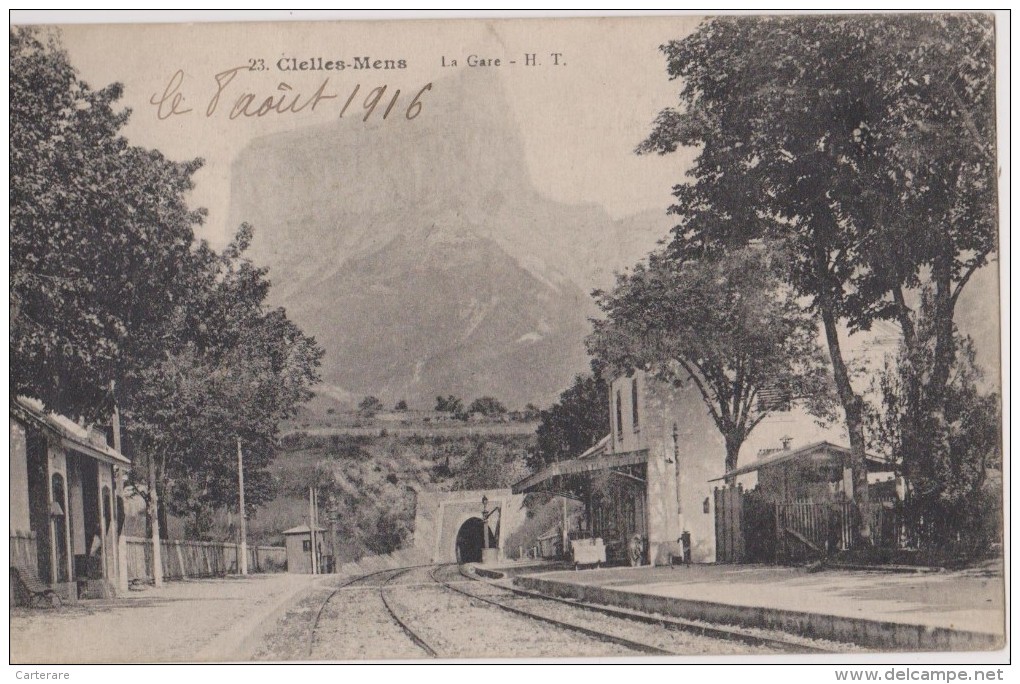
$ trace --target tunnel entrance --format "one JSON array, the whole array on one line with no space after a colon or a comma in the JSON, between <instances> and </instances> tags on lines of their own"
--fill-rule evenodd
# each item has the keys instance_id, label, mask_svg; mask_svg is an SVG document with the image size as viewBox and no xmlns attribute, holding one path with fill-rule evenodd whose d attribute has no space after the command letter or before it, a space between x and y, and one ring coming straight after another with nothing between
<instances>
[{"instance_id":1,"label":"tunnel entrance","mask_svg":"<svg viewBox=\"0 0 1020 684\"><path fill-rule=\"evenodd\" d=\"M456 554L458 563L481 562L483 545L482 535L483 525L482 520L477 517L471 517L461 525L456 538ZM486 530L489 548L496 548L497 541L491 530Z\"/></svg>"}]
</instances>

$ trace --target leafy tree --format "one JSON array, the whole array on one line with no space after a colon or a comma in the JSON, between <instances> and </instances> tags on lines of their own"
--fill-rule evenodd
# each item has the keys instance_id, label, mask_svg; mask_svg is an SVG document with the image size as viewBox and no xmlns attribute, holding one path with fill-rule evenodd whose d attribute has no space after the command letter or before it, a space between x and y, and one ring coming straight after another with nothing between
<instances>
[{"instance_id":1,"label":"leafy tree","mask_svg":"<svg viewBox=\"0 0 1020 684\"><path fill-rule=\"evenodd\" d=\"M321 499L325 504L329 521L336 526L338 536L346 545L355 546L371 555L390 553L404 546L413 536L414 510L415 499L413 490L408 490L388 466L373 459L369 453L357 459L326 462L320 465L318 483Z\"/></svg>"},{"instance_id":2,"label":"leafy tree","mask_svg":"<svg viewBox=\"0 0 1020 684\"><path fill-rule=\"evenodd\" d=\"M144 368L122 389L126 431L136 454L136 481L143 481L151 459L159 501L175 514L193 516L197 532L212 509L237 505L236 449L239 438L244 452L247 515L272 497L272 481L267 469L274 454L279 422L294 415L298 406L312 396L310 386L318 380L317 370L323 351L288 319L282 309L271 309L264 306L269 288L265 269L257 268L244 256L253 232L245 224L234 241L220 256L200 249L207 256L206 267L191 290L191 298L176 311L179 317L201 316L201 324L174 328L189 333L167 349L164 358Z\"/></svg>"},{"instance_id":3,"label":"leafy tree","mask_svg":"<svg viewBox=\"0 0 1020 684\"><path fill-rule=\"evenodd\" d=\"M588 341L589 352L617 375L641 368L678 387L691 382L697 389L726 444L725 470L736 469L740 448L753 429L776 408L766 395L778 393L787 401L800 401L815 415L826 417L830 414L828 367L816 341L817 329L814 320L800 306L782 278L786 255L758 245L733 251L712 260L678 262L660 253L651 254L648 265L640 264L630 273L619 275L613 292L595 292L606 319L593 321L594 330Z\"/></svg>"},{"instance_id":4,"label":"leafy tree","mask_svg":"<svg viewBox=\"0 0 1020 684\"><path fill-rule=\"evenodd\" d=\"M377 397L371 396L367 396L359 403L358 407L359 413L363 416L369 418L373 417L384 409L382 402Z\"/></svg>"},{"instance_id":5,"label":"leafy tree","mask_svg":"<svg viewBox=\"0 0 1020 684\"><path fill-rule=\"evenodd\" d=\"M576 375L573 385L561 394L558 401L549 408L540 412L539 424L536 430L536 447L529 453L527 465L534 471L557 461L574 458L593 446L610 431L608 398L609 388L599 373Z\"/></svg>"},{"instance_id":6,"label":"leafy tree","mask_svg":"<svg viewBox=\"0 0 1020 684\"><path fill-rule=\"evenodd\" d=\"M448 395L447 397L437 396L435 411L440 412L446 412L455 414L459 414L463 413L463 401L453 395Z\"/></svg>"},{"instance_id":7,"label":"leafy tree","mask_svg":"<svg viewBox=\"0 0 1020 684\"><path fill-rule=\"evenodd\" d=\"M507 408L495 398L489 396L485 396L476 399L470 404L467 410L467 414L479 414L488 417L496 417L501 416L507 413Z\"/></svg>"},{"instance_id":8,"label":"leafy tree","mask_svg":"<svg viewBox=\"0 0 1020 684\"><path fill-rule=\"evenodd\" d=\"M394 407L394 411L400 412L404 412L408 411L408 405L406 400L399 400Z\"/></svg>"},{"instance_id":9,"label":"leafy tree","mask_svg":"<svg viewBox=\"0 0 1020 684\"><path fill-rule=\"evenodd\" d=\"M184 200L201 160L179 163L165 159L159 152L131 146L120 133L130 113L113 109L123 89L118 83L97 91L79 79L54 35L46 35L33 28L16 27L11 30L10 195L11 391L40 398L48 409L92 421L108 418L114 402L111 386L161 352L163 331L187 280L179 277L190 261L194 226L200 223L205 212L190 210Z\"/></svg>"},{"instance_id":10,"label":"leafy tree","mask_svg":"<svg viewBox=\"0 0 1020 684\"><path fill-rule=\"evenodd\" d=\"M905 500L908 517L922 547L934 550L961 550L969 555L987 552L991 544L1001 541L1001 498L986 490L989 470L1002 467L1000 401L997 393L983 392L978 388L983 375L974 362L975 356L972 340L957 333L956 356L947 388L946 410L940 421L931 427L940 431L931 442L944 447L922 457L904 446L911 428L907 414L913 404L909 395L919 383L913 376L918 366L908 357L913 353L904 341L897 359L886 366L873 382L881 404L872 407L868 415L872 448L889 456L902 455L902 467L911 474ZM933 297L926 292L921 306L918 333L925 341L936 336L928 314L936 305Z\"/></svg>"},{"instance_id":11,"label":"leafy tree","mask_svg":"<svg viewBox=\"0 0 1020 684\"><path fill-rule=\"evenodd\" d=\"M850 439L857 505L866 510L869 500L865 465L864 400L853 386L840 340L841 324L853 331L867 330L876 319L898 321L908 346L915 346L908 292L931 278L936 292L936 335L930 369L915 376L926 380L924 391L910 392L911 450L919 453L932 432L925 427L944 409L944 388L953 355L952 316L961 289L995 249L995 204L993 28L988 17L971 13L891 16L724 18L708 21L689 37L664 46L670 78L682 80L679 108L663 111L639 152L673 153L680 145L700 149L688 183L675 187L676 205L670 210L680 217L671 247L685 254L708 253L723 246L767 238L783 239L791 253L791 282L821 319ZM869 539L868 515L860 515L860 537Z\"/></svg>"},{"instance_id":12,"label":"leafy tree","mask_svg":"<svg viewBox=\"0 0 1020 684\"><path fill-rule=\"evenodd\" d=\"M116 84L96 92L79 79L56 38L29 27L11 30L11 67L17 72L11 83L11 390L40 398L49 409L90 421L103 421L117 405L123 414L124 448L136 464L132 478L153 509L153 494L175 511L195 513L196 523L210 507L232 504L236 496L236 439L241 438L246 454L246 486L251 509L267 497L270 478L265 468L273 452L278 423L310 397L322 351L283 314L264 305L270 286L265 272L242 256L251 241L251 227L242 226L234 242L221 254L194 240L193 227L202 222L204 210L190 210L185 198L201 160L179 163L168 160L157 151L131 146L121 134L130 112L113 110L122 88Z\"/></svg>"}]
</instances>

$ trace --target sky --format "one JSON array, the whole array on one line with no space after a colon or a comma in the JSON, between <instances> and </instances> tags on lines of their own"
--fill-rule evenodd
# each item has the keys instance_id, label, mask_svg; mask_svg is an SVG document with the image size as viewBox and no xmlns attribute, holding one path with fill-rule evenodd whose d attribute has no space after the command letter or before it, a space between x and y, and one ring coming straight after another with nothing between
<instances>
[{"instance_id":1,"label":"sky","mask_svg":"<svg viewBox=\"0 0 1020 684\"><path fill-rule=\"evenodd\" d=\"M461 69L481 70L502 81L521 135L532 183L545 195L565 203L599 203L614 217L669 207L672 185L682 181L695 152L683 151L663 157L633 154L659 111L676 103L679 84L668 80L659 45L688 35L702 20L695 16L565 19L464 19L386 21L97 25L77 24L62 26L62 40L81 76L96 88L116 81L124 84L123 104L134 111L125 133L134 144L157 148L173 159L205 158L205 167L196 174L191 204L208 208L208 221L198 234L220 247L235 228L227 225L231 161L253 138L288 129L322 124L337 114L338 105L292 114L229 120L226 106L244 91L273 96L282 83L307 97L328 76L329 88L345 96L356 84L365 90L382 84L411 93L429 81L442 88L442 79L456 69L441 64L457 59ZM273 68L280 58L350 59L363 56L407 60L407 69L387 71L281 72ZM987 327L997 308L992 294L996 264L970 284L971 299L959 314L969 327ZM216 88L215 73L250 63L261 58L268 68L261 72L241 71L224 91L223 104L212 118L201 115ZM154 103L179 69L182 75L179 91L193 112L160 120ZM500 67L465 67L468 55L503 60ZM527 52L544 62L540 67L509 66L508 60L521 61ZM987 367L999 351L996 344L983 353ZM21 13L14 21L38 20L38 13ZM156 17L164 22L181 17L172 11ZM95 14L70 15L71 20L95 20ZM1000 54L1009 28L1000 24ZM1008 196L1001 197L1003 217L1008 217ZM1008 234L1004 234L1002 254L1008 255ZM429 116L426 99L421 116ZM129 12L116 19L138 17Z\"/></svg>"},{"instance_id":2,"label":"sky","mask_svg":"<svg viewBox=\"0 0 1020 684\"><path fill-rule=\"evenodd\" d=\"M646 136L657 113L677 101L678 83L669 82L659 45L686 36L701 20L695 17L565 20L469 20L321 23L276 23L103 26L69 25L62 27L62 41L83 78L96 88L115 81L124 84L123 104L134 111L125 133L134 144L157 148L173 159L204 158L206 165L195 177L194 205L207 207L210 215L202 236L218 244L228 233L229 175L231 159L253 138L286 129L319 124L336 115L339 105L293 114L273 114L250 120L229 120L225 104L210 118L201 114L216 91L215 74L260 59L268 68L263 72L242 71L223 91L223 102L229 103L245 91L274 96L282 81L296 93L311 94L327 76L330 88L344 96L357 84L367 91L378 84L413 92L429 81L441 88L442 79L457 69L489 70L491 78L502 79L523 139L529 171L536 188L553 199L571 203L597 203L616 217L670 206L672 185L681 180L691 158L688 152L661 157L635 155L633 149ZM273 66L282 58L350 59L360 55L407 60L407 69L387 71L279 72ZM159 98L178 69L182 72L179 92L193 112L160 120L152 98ZM501 67L465 67L468 56L501 60ZM535 54L540 67L521 66L527 52ZM457 58L457 68L441 66Z\"/></svg>"}]
</instances>

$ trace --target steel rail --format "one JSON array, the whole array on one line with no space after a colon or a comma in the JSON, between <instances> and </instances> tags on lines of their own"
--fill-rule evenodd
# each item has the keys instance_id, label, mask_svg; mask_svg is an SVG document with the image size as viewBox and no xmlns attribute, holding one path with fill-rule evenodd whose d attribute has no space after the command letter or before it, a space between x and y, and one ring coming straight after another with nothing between
<instances>
[{"instance_id":1,"label":"steel rail","mask_svg":"<svg viewBox=\"0 0 1020 684\"><path fill-rule=\"evenodd\" d=\"M360 582L383 574L390 573L403 574L413 569L424 567L430 567L430 565L419 565L396 568L387 568L360 575L343 582L332 591L320 605L311 626L308 649L308 657L310 661L313 655L316 639L316 635L323 612L330 601L342 590Z\"/></svg>"},{"instance_id":2,"label":"steel rail","mask_svg":"<svg viewBox=\"0 0 1020 684\"><path fill-rule=\"evenodd\" d=\"M383 603L391 617L411 640L431 657L439 657L438 652L434 649L423 639L406 623L399 617L386 597L386 585L393 580L410 572L415 567L409 567L388 577L379 587L380 596Z\"/></svg>"},{"instance_id":3,"label":"steel rail","mask_svg":"<svg viewBox=\"0 0 1020 684\"><path fill-rule=\"evenodd\" d=\"M449 566L436 566L430 573L433 580L438 584L449 590L475 600L489 604L514 614L550 624L559 628L581 633L605 642L612 643L637 651L650 654L675 656L680 654L641 642L628 639L573 623L562 621L514 607L495 600L477 595L454 586L450 583L438 578L435 573L441 568Z\"/></svg>"},{"instance_id":4,"label":"steel rail","mask_svg":"<svg viewBox=\"0 0 1020 684\"><path fill-rule=\"evenodd\" d=\"M500 585L466 573L461 568L461 574L466 577L504 591L528 598L558 603L589 611L648 624L654 624L707 637L733 641L738 641L754 646L763 646L790 653L819 653L832 654L832 650L795 641L755 634L742 629L706 624L674 617L658 616L638 611L596 604L544 594L522 588Z\"/></svg>"}]
</instances>

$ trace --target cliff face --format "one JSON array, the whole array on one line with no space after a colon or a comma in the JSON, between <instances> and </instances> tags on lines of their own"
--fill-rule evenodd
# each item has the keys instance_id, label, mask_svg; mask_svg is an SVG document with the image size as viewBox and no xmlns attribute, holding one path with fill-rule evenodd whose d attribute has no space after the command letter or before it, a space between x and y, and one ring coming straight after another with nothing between
<instances>
[{"instance_id":1,"label":"cliff face","mask_svg":"<svg viewBox=\"0 0 1020 684\"><path fill-rule=\"evenodd\" d=\"M323 381L343 395L377 394L387 400L427 401L438 394L493 395L512 405L550 401L588 364L582 343L595 309L587 293L611 283L612 271L636 262L669 228L665 214L614 221L601 207L568 205L546 198L532 184L511 110L497 78L467 74L435 83L426 111L414 121L346 119L255 140L234 161L231 186L231 223L251 222L256 230L253 258L270 267L275 301L326 348Z\"/></svg>"}]
</instances>

